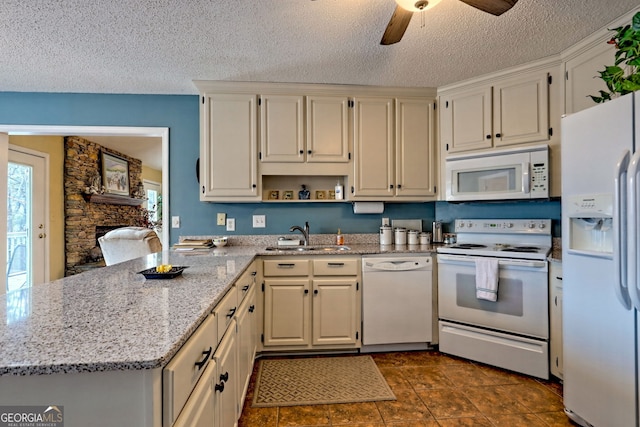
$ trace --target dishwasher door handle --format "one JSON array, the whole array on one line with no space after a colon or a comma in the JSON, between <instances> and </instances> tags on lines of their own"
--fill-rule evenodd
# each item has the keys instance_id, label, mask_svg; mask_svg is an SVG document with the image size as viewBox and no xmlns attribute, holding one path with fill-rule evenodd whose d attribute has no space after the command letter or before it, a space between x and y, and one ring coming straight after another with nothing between
<instances>
[{"instance_id":1,"label":"dishwasher door handle","mask_svg":"<svg viewBox=\"0 0 640 427\"><path fill-rule=\"evenodd\" d=\"M405 260L398 261L365 261L365 267L372 271L410 271L415 270L424 269L431 266L430 260Z\"/></svg>"}]
</instances>

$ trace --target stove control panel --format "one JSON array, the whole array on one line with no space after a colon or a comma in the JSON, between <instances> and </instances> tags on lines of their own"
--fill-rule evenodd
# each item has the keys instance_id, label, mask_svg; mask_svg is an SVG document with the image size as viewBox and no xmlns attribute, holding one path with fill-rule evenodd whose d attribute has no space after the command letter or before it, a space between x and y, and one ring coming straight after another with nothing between
<instances>
[{"instance_id":1,"label":"stove control panel","mask_svg":"<svg viewBox=\"0 0 640 427\"><path fill-rule=\"evenodd\" d=\"M455 231L458 233L482 233L515 234L527 233L528 234L551 234L551 219L486 219L478 220L460 219L455 221Z\"/></svg>"}]
</instances>

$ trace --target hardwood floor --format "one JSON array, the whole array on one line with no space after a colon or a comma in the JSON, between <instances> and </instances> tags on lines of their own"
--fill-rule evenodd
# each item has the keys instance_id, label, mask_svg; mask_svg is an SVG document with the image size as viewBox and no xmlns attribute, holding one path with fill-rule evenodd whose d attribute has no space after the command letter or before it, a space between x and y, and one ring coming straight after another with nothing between
<instances>
[{"instance_id":1,"label":"hardwood floor","mask_svg":"<svg viewBox=\"0 0 640 427\"><path fill-rule=\"evenodd\" d=\"M240 427L307 427L330 426L353 427L425 427L484 426L527 427L574 426L563 412L562 395L562 385L556 381L545 381L453 357L434 351L380 353L371 355L397 397L396 401L325 405L261 408L252 408L251 404L257 369L254 370L239 424Z\"/></svg>"}]
</instances>

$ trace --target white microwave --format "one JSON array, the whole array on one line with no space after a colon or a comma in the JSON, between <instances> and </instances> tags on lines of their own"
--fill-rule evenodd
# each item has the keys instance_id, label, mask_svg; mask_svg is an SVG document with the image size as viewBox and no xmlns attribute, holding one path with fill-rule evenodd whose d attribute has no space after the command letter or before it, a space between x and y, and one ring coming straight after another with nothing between
<instances>
[{"instance_id":1,"label":"white microwave","mask_svg":"<svg viewBox=\"0 0 640 427\"><path fill-rule=\"evenodd\" d=\"M445 164L446 178L446 201L514 200L519 199L536 199L549 197L549 148L546 144L539 146L516 148L486 152L455 155L446 158Z\"/></svg>"}]
</instances>

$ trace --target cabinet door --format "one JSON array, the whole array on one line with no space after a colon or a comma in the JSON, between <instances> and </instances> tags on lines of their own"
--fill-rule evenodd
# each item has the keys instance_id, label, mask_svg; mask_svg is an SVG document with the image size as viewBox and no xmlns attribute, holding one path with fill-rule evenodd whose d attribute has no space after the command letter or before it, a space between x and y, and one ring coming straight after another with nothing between
<instances>
[{"instance_id":1,"label":"cabinet door","mask_svg":"<svg viewBox=\"0 0 640 427\"><path fill-rule=\"evenodd\" d=\"M271 278L265 280L264 346L278 346L299 345L306 346L310 344L310 333L309 329L310 319L310 304L309 297L310 283L308 279L298 278Z\"/></svg>"},{"instance_id":2,"label":"cabinet door","mask_svg":"<svg viewBox=\"0 0 640 427\"><path fill-rule=\"evenodd\" d=\"M549 274L550 278L550 357L550 370L553 375L561 379L563 378L563 352L562 315L562 264L557 262L550 262Z\"/></svg>"},{"instance_id":3,"label":"cabinet door","mask_svg":"<svg viewBox=\"0 0 640 427\"><path fill-rule=\"evenodd\" d=\"M202 112L200 181L201 187L200 198L203 201L251 199L260 199L257 172L257 124L256 95L236 94L206 94L203 98Z\"/></svg>"},{"instance_id":4,"label":"cabinet door","mask_svg":"<svg viewBox=\"0 0 640 427\"><path fill-rule=\"evenodd\" d=\"M394 141L393 114L394 100L390 98L361 98L354 100L354 148L355 152L354 167L354 186L352 190L353 198L360 196L371 196L390 197L394 195L394 164L393 153Z\"/></svg>"},{"instance_id":5,"label":"cabinet door","mask_svg":"<svg viewBox=\"0 0 640 427\"><path fill-rule=\"evenodd\" d=\"M549 93L548 72L539 72L524 78L508 79L494 86L493 99L494 111L493 115L494 147L549 140Z\"/></svg>"},{"instance_id":6,"label":"cabinet door","mask_svg":"<svg viewBox=\"0 0 640 427\"><path fill-rule=\"evenodd\" d=\"M441 120L441 133L444 150L449 153L488 148L492 148L492 92L490 86L482 86L473 89L445 96L442 97Z\"/></svg>"},{"instance_id":7,"label":"cabinet door","mask_svg":"<svg viewBox=\"0 0 640 427\"><path fill-rule=\"evenodd\" d=\"M566 71L565 76L566 80L565 93L565 98L566 102L565 109L566 114L574 113L590 107L597 105L588 95L594 95L599 96L599 91L603 90L607 91L606 84L599 78L599 71L603 71L606 65L613 65L615 60L615 49L613 45L608 45L604 39L602 42L585 52L566 62L565 67Z\"/></svg>"},{"instance_id":8,"label":"cabinet door","mask_svg":"<svg viewBox=\"0 0 640 427\"><path fill-rule=\"evenodd\" d=\"M435 164L436 166L433 125L434 105L432 100L412 99L396 99L396 105L395 174L396 196L431 196L435 194Z\"/></svg>"},{"instance_id":9,"label":"cabinet door","mask_svg":"<svg viewBox=\"0 0 640 427\"><path fill-rule=\"evenodd\" d=\"M349 120L348 98L336 96L307 96L306 126L306 146L307 162L325 162L344 163L349 162L349 134L348 130Z\"/></svg>"},{"instance_id":10,"label":"cabinet door","mask_svg":"<svg viewBox=\"0 0 640 427\"><path fill-rule=\"evenodd\" d=\"M230 427L237 426L237 421L239 417L239 409L237 399L238 378L237 355L236 324L234 319L214 355L217 366L217 376L215 379L217 387L215 387L214 406L218 420L218 426Z\"/></svg>"},{"instance_id":11,"label":"cabinet door","mask_svg":"<svg viewBox=\"0 0 640 427\"><path fill-rule=\"evenodd\" d=\"M358 299L358 283L356 278L333 278L329 279L313 279L313 345L357 344L358 340L356 336L358 329L358 313L357 309Z\"/></svg>"},{"instance_id":12,"label":"cabinet door","mask_svg":"<svg viewBox=\"0 0 640 427\"><path fill-rule=\"evenodd\" d=\"M303 104L303 96L273 95L262 95L260 105L260 119L261 147L260 156L262 162L303 162L305 158L304 135Z\"/></svg>"},{"instance_id":13,"label":"cabinet door","mask_svg":"<svg viewBox=\"0 0 640 427\"><path fill-rule=\"evenodd\" d=\"M238 311L236 318L238 333L237 335L238 343L238 402L243 402L245 397L251 374L257 346L256 335L257 322L256 321L256 312L255 289L253 286L249 291Z\"/></svg>"},{"instance_id":14,"label":"cabinet door","mask_svg":"<svg viewBox=\"0 0 640 427\"><path fill-rule=\"evenodd\" d=\"M190 397L180 415L172 427L207 427L218 426L214 422L215 417L214 398L214 389L217 372L217 367L215 361L211 361L207 366L203 375Z\"/></svg>"}]
</instances>

